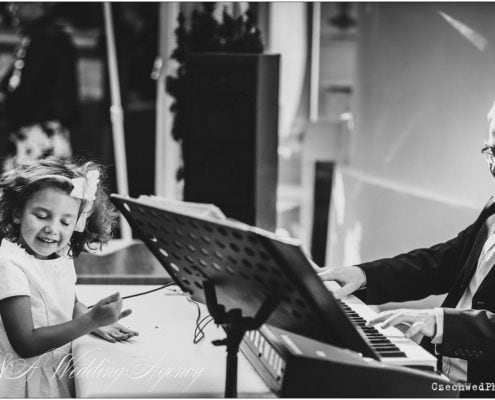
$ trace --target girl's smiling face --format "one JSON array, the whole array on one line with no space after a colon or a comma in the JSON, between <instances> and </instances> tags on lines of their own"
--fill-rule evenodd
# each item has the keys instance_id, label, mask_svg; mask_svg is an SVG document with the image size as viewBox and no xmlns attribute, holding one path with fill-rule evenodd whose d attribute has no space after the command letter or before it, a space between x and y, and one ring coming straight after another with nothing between
<instances>
[{"instance_id":1,"label":"girl's smiling face","mask_svg":"<svg viewBox=\"0 0 495 400\"><path fill-rule=\"evenodd\" d=\"M67 246L73 233L81 204L81 200L72 197L62 190L55 188L45 188L33 194L31 198L27 201L22 212L14 217L14 223L20 224L20 242L25 248L29 252L39 259L47 259L55 253Z\"/></svg>"}]
</instances>

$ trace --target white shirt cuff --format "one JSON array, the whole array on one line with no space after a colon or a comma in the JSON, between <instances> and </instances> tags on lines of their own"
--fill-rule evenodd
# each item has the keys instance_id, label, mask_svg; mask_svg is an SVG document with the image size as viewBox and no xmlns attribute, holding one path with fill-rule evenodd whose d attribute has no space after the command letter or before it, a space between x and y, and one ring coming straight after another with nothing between
<instances>
[{"instance_id":1,"label":"white shirt cuff","mask_svg":"<svg viewBox=\"0 0 495 400\"><path fill-rule=\"evenodd\" d=\"M364 282L361 285L357 290L363 290L367 288L367 279L366 274L363 269L359 268L360 267L354 266L356 267L360 270L364 278Z\"/></svg>"},{"instance_id":2,"label":"white shirt cuff","mask_svg":"<svg viewBox=\"0 0 495 400\"><path fill-rule=\"evenodd\" d=\"M431 343L434 344L442 344L443 340L444 320L444 312L443 308L441 308L435 307L434 310L436 322L436 332L434 337L432 338Z\"/></svg>"}]
</instances>

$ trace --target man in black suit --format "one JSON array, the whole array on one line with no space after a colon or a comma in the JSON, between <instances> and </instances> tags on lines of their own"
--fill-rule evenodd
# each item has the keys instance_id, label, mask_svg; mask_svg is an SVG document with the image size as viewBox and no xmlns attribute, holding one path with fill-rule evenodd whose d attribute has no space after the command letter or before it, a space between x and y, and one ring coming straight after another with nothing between
<instances>
[{"instance_id":1,"label":"man in black suit","mask_svg":"<svg viewBox=\"0 0 495 400\"><path fill-rule=\"evenodd\" d=\"M448 241L429 248L419 249L391 258L360 264L355 266L335 268L327 267L320 272L322 280L335 280L343 286L333 293L340 298L358 290L368 304L381 304L392 301L404 301L420 299L433 294L448 294L441 307L433 309L399 309L380 313L370 324L382 323L384 327L402 324L409 325L405 336L412 337L422 336L425 347L434 347L440 358L443 372L453 380L477 385L484 384L485 390L474 389L464 392L470 396L484 396L495 397L495 267L495 199L491 198L473 224ZM488 114L489 126L489 139L482 151L488 163L491 172L495 177L495 102Z\"/></svg>"}]
</instances>

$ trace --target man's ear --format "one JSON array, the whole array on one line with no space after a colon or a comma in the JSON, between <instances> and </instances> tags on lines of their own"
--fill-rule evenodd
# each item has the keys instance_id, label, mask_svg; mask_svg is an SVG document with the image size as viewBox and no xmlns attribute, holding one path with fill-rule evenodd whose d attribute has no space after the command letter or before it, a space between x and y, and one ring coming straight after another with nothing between
<instances>
[{"instance_id":1,"label":"man's ear","mask_svg":"<svg viewBox=\"0 0 495 400\"><path fill-rule=\"evenodd\" d=\"M19 209L15 209L13 212L13 220L14 224L20 224L21 220L21 213Z\"/></svg>"}]
</instances>

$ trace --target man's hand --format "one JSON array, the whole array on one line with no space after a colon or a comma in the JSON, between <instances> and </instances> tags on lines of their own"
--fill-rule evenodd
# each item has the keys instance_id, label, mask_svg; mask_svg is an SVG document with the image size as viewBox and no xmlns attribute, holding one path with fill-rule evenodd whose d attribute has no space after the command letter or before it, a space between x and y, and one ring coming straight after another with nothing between
<instances>
[{"instance_id":1,"label":"man's hand","mask_svg":"<svg viewBox=\"0 0 495 400\"><path fill-rule=\"evenodd\" d=\"M125 341L135 336L139 336L139 333L131 330L116 322L110 325L98 328L91 332L92 333L110 342Z\"/></svg>"},{"instance_id":2,"label":"man's hand","mask_svg":"<svg viewBox=\"0 0 495 400\"><path fill-rule=\"evenodd\" d=\"M351 294L363 286L366 282L366 276L363 270L358 267L353 266L339 267L338 268L326 267L320 270L318 274L323 281L337 281L342 287L339 289L332 290L334 296L339 299Z\"/></svg>"},{"instance_id":3,"label":"man's hand","mask_svg":"<svg viewBox=\"0 0 495 400\"><path fill-rule=\"evenodd\" d=\"M368 325L375 325L381 323L383 328L387 328L391 326L402 324L409 325L409 327L405 333L405 337L412 338L419 333L430 338L435 336L437 328L436 327L436 321L434 309L415 310L417 309L396 309L398 310L393 310L381 312L373 319L369 321Z\"/></svg>"}]
</instances>

